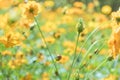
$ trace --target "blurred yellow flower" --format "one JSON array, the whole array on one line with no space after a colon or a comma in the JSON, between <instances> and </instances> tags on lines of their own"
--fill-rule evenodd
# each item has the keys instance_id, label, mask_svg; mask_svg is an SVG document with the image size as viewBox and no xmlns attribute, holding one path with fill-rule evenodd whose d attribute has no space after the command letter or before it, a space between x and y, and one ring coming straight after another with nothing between
<instances>
[{"instance_id":1,"label":"blurred yellow flower","mask_svg":"<svg viewBox=\"0 0 120 80\"><path fill-rule=\"evenodd\" d=\"M92 2L88 3L88 4L87 8L88 12L92 13L94 10L95 5L93 4L95 3Z\"/></svg>"},{"instance_id":2,"label":"blurred yellow flower","mask_svg":"<svg viewBox=\"0 0 120 80\"><path fill-rule=\"evenodd\" d=\"M82 9L84 5L82 2L74 2L73 6L76 7L81 8Z\"/></svg>"},{"instance_id":3,"label":"blurred yellow flower","mask_svg":"<svg viewBox=\"0 0 120 80\"><path fill-rule=\"evenodd\" d=\"M0 0L0 9L5 9L10 7L13 1L14 0Z\"/></svg>"},{"instance_id":4,"label":"blurred yellow flower","mask_svg":"<svg viewBox=\"0 0 120 80\"><path fill-rule=\"evenodd\" d=\"M75 44L74 42L70 41L64 41L63 46L65 47L74 48Z\"/></svg>"},{"instance_id":5,"label":"blurred yellow flower","mask_svg":"<svg viewBox=\"0 0 120 80\"><path fill-rule=\"evenodd\" d=\"M25 7L24 16L25 16L29 19L33 19L36 15L37 16L40 11L40 4L34 1L29 1L26 5L25 3Z\"/></svg>"},{"instance_id":6,"label":"blurred yellow flower","mask_svg":"<svg viewBox=\"0 0 120 80\"><path fill-rule=\"evenodd\" d=\"M20 59L25 58L25 55L21 52L17 52L15 56L16 59Z\"/></svg>"},{"instance_id":7,"label":"blurred yellow flower","mask_svg":"<svg viewBox=\"0 0 120 80\"><path fill-rule=\"evenodd\" d=\"M8 63L8 65L11 69L15 69L16 68L16 64L15 60L10 60Z\"/></svg>"},{"instance_id":8,"label":"blurred yellow flower","mask_svg":"<svg viewBox=\"0 0 120 80\"><path fill-rule=\"evenodd\" d=\"M45 25L41 26L41 30L45 32L52 32L56 30L57 28L57 27L56 23L54 23L50 21L48 21Z\"/></svg>"},{"instance_id":9,"label":"blurred yellow flower","mask_svg":"<svg viewBox=\"0 0 120 80\"><path fill-rule=\"evenodd\" d=\"M30 28L30 27L33 22L34 21L29 20L25 18L21 18L19 21L19 26L23 28Z\"/></svg>"},{"instance_id":10,"label":"blurred yellow flower","mask_svg":"<svg viewBox=\"0 0 120 80\"><path fill-rule=\"evenodd\" d=\"M101 80L118 80L117 77L117 76L110 74L112 75L110 75L107 77Z\"/></svg>"},{"instance_id":11,"label":"blurred yellow flower","mask_svg":"<svg viewBox=\"0 0 120 80\"><path fill-rule=\"evenodd\" d=\"M109 5L104 5L106 6L103 6L101 10L103 12L101 13L107 14L107 15L111 13L112 9Z\"/></svg>"},{"instance_id":12,"label":"blurred yellow flower","mask_svg":"<svg viewBox=\"0 0 120 80\"><path fill-rule=\"evenodd\" d=\"M18 33L8 32L6 35L1 37L0 39L0 43L2 43L7 47L12 47L21 43L21 40L23 40L23 37Z\"/></svg>"},{"instance_id":13,"label":"blurred yellow flower","mask_svg":"<svg viewBox=\"0 0 120 80\"><path fill-rule=\"evenodd\" d=\"M62 64L66 64L64 63L68 62L69 58L68 56L62 55L61 55L60 59L56 61ZM58 57L57 56L57 58L58 58Z\"/></svg>"},{"instance_id":14,"label":"blurred yellow flower","mask_svg":"<svg viewBox=\"0 0 120 80\"><path fill-rule=\"evenodd\" d=\"M42 75L42 80L50 80L49 75L47 72L44 72Z\"/></svg>"},{"instance_id":15,"label":"blurred yellow flower","mask_svg":"<svg viewBox=\"0 0 120 80\"><path fill-rule=\"evenodd\" d=\"M51 37L46 37L45 40L47 43L53 44L55 42L55 38Z\"/></svg>"},{"instance_id":16,"label":"blurred yellow flower","mask_svg":"<svg viewBox=\"0 0 120 80\"><path fill-rule=\"evenodd\" d=\"M38 63L39 62L43 60L44 59L44 55L42 53L38 53L37 58Z\"/></svg>"},{"instance_id":17,"label":"blurred yellow flower","mask_svg":"<svg viewBox=\"0 0 120 80\"><path fill-rule=\"evenodd\" d=\"M70 14L79 15L84 13L84 10L79 8L73 7L69 9L65 12L68 14Z\"/></svg>"},{"instance_id":18,"label":"blurred yellow flower","mask_svg":"<svg viewBox=\"0 0 120 80\"><path fill-rule=\"evenodd\" d=\"M109 46L111 50L113 57L113 58L117 58L116 57L120 52L120 44L119 46L120 42L120 36L119 38L120 34L120 27L119 27L114 31L113 32L113 33L109 41Z\"/></svg>"},{"instance_id":19,"label":"blurred yellow flower","mask_svg":"<svg viewBox=\"0 0 120 80\"><path fill-rule=\"evenodd\" d=\"M0 53L4 56L8 55L12 55L12 53L10 51L6 50Z\"/></svg>"},{"instance_id":20,"label":"blurred yellow flower","mask_svg":"<svg viewBox=\"0 0 120 80\"><path fill-rule=\"evenodd\" d=\"M32 77L33 76L29 73L26 73L28 74L19 80L33 80Z\"/></svg>"},{"instance_id":21,"label":"blurred yellow flower","mask_svg":"<svg viewBox=\"0 0 120 80\"><path fill-rule=\"evenodd\" d=\"M65 15L63 16L61 21L63 22L61 23L67 24L68 23L72 23L73 19L74 18L70 15Z\"/></svg>"},{"instance_id":22,"label":"blurred yellow flower","mask_svg":"<svg viewBox=\"0 0 120 80\"><path fill-rule=\"evenodd\" d=\"M50 0L46 1L44 3L45 8L46 7L50 7L54 6L54 1Z\"/></svg>"},{"instance_id":23,"label":"blurred yellow flower","mask_svg":"<svg viewBox=\"0 0 120 80\"><path fill-rule=\"evenodd\" d=\"M115 25L119 27L120 25L120 10L119 10L115 12L112 12L112 16L113 22L115 24L114 27Z\"/></svg>"}]
</instances>

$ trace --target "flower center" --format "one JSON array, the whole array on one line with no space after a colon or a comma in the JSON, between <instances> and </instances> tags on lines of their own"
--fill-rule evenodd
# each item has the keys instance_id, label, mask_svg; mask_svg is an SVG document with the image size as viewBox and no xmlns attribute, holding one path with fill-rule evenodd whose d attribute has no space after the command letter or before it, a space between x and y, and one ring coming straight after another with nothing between
<instances>
[{"instance_id":1,"label":"flower center","mask_svg":"<svg viewBox=\"0 0 120 80\"><path fill-rule=\"evenodd\" d=\"M33 14L34 10L35 9L31 8L30 7L29 12Z\"/></svg>"},{"instance_id":2,"label":"flower center","mask_svg":"<svg viewBox=\"0 0 120 80\"><path fill-rule=\"evenodd\" d=\"M120 19L120 17L116 17L116 21L119 25Z\"/></svg>"}]
</instances>

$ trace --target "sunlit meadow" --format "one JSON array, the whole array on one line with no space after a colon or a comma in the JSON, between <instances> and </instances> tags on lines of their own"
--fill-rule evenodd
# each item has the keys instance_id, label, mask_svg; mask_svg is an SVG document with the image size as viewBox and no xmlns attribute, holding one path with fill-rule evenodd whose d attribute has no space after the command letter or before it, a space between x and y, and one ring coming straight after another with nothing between
<instances>
[{"instance_id":1,"label":"sunlit meadow","mask_svg":"<svg viewBox=\"0 0 120 80\"><path fill-rule=\"evenodd\" d=\"M120 7L120 0L0 0L0 80L120 80L120 56L119 58L120 50Z\"/></svg>"}]
</instances>

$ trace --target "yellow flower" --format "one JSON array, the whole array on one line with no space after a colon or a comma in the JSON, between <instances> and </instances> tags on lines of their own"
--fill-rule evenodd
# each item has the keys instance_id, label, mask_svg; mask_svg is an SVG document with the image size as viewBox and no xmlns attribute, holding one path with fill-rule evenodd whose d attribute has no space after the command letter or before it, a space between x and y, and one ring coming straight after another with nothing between
<instances>
[{"instance_id":1,"label":"yellow flower","mask_svg":"<svg viewBox=\"0 0 120 80\"><path fill-rule=\"evenodd\" d=\"M45 7L50 7L54 6L54 2L52 1L48 1L50 0L44 2L44 4Z\"/></svg>"},{"instance_id":2,"label":"yellow flower","mask_svg":"<svg viewBox=\"0 0 120 80\"><path fill-rule=\"evenodd\" d=\"M16 64L17 66L21 66L23 64L27 63L27 61L24 54L21 52L17 52L15 56L16 60L15 58Z\"/></svg>"},{"instance_id":3,"label":"yellow flower","mask_svg":"<svg viewBox=\"0 0 120 80\"><path fill-rule=\"evenodd\" d=\"M79 8L73 7L69 9L68 9L66 13L68 14L72 14L79 15L84 13L84 10Z\"/></svg>"},{"instance_id":4,"label":"yellow flower","mask_svg":"<svg viewBox=\"0 0 120 80\"><path fill-rule=\"evenodd\" d=\"M64 47L71 48L73 49L75 47L75 43L70 41L65 41L63 44Z\"/></svg>"},{"instance_id":5,"label":"yellow flower","mask_svg":"<svg viewBox=\"0 0 120 80\"><path fill-rule=\"evenodd\" d=\"M24 14L28 19L32 19L36 16L37 16L40 10L39 5L40 7L40 4L34 1L30 1L26 4Z\"/></svg>"},{"instance_id":6,"label":"yellow flower","mask_svg":"<svg viewBox=\"0 0 120 80\"><path fill-rule=\"evenodd\" d=\"M38 53L37 57L37 61L41 61L45 58L44 57L42 53Z\"/></svg>"},{"instance_id":7,"label":"yellow flower","mask_svg":"<svg viewBox=\"0 0 120 80\"><path fill-rule=\"evenodd\" d=\"M115 26L120 26L120 10L119 10L115 12L112 12L112 15L113 21L115 25L113 26L117 25Z\"/></svg>"},{"instance_id":8,"label":"yellow flower","mask_svg":"<svg viewBox=\"0 0 120 80\"><path fill-rule=\"evenodd\" d=\"M2 43L7 47L12 47L21 43L22 37L19 33L8 32L6 35L0 38L0 43Z\"/></svg>"},{"instance_id":9,"label":"yellow flower","mask_svg":"<svg viewBox=\"0 0 120 80\"><path fill-rule=\"evenodd\" d=\"M103 12L101 13L107 14L107 15L111 13L112 9L109 5L104 5L106 6L103 6L101 10Z\"/></svg>"},{"instance_id":10,"label":"yellow flower","mask_svg":"<svg viewBox=\"0 0 120 80\"><path fill-rule=\"evenodd\" d=\"M26 73L28 74L19 80L33 80L32 77L33 76L29 73Z\"/></svg>"},{"instance_id":11,"label":"yellow flower","mask_svg":"<svg viewBox=\"0 0 120 80\"><path fill-rule=\"evenodd\" d=\"M120 52L120 36L119 38L120 34L120 27L118 27L113 33L110 40L109 41L109 46L112 52L113 58L117 58L116 57Z\"/></svg>"},{"instance_id":12,"label":"yellow flower","mask_svg":"<svg viewBox=\"0 0 120 80\"><path fill-rule=\"evenodd\" d=\"M46 36L45 41L52 44L55 42L55 38L51 37L47 37Z\"/></svg>"},{"instance_id":13,"label":"yellow flower","mask_svg":"<svg viewBox=\"0 0 120 80\"><path fill-rule=\"evenodd\" d=\"M61 23L72 23L73 21L73 17L69 15L65 15L63 16L61 21L63 22Z\"/></svg>"},{"instance_id":14,"label":"yellow flower","mask_svg":"<svg viewBox=\"0 0 120 80\"><path fill-rule=\"evenodd\" d=\"M47 72L44 72L42 75L42 80L50 80L49 75Z\"/></svg>"},{"instance_id":15,"label":"yellow flower","mask_svg":"<svg viewBox=\"0 0 120 80\"><path fill-rule=\"evenodd\" d=\"M44 64L45 66L49 66L51 63L48 61L47 60Z\"/></svg>"},{"instance_id":16,"label":"yellow flower","mask_svg":"<svg viewBox=\"0 0 120 80\"><path fill-rule=\"evenodd\" d=\"M8 65L11 69L15 69L16 68L16 64L15 60L10 60L8 63Z\"/></svg>"},{"instance_id":17,"label":"yellow flower","mask_svg":"<svg viewBox=\"0 0 120 80\"><path fill-rule=\"evenodd\" d=\"M64 56L64 55L58 56L56 60L60 63L62 64L65 64L66 62L68 62L69 58L68 56ZM59 59L58 59L59 58ZM57 59L58 59L58 60Z\"/></svg>"},{"instance_id":18,"label":"yellow flower","mask_svg":"<svg viewBox=\"0 0 120 80\"><path fill-rule=\"evenodd\" d=\"M92 2L88 3L88 4L87 8L88 12L92 13L94 10L95 5L93 4L95 3Z\"/></svg>"},{"instance_id":19,"label":"yellow flower","mask_svg":"<svg viewBox=\"0 0 120 80\"><path fill-rule=\"evenodd\" d=\"M29 20L25 18L21 18L19 21L19 25L24 28L25 27L26 28L30 28L30 27L33 22L34 21Z\"/></svg>"},{"instance_id":20,"label":"yellow flower","mask_svg":"<svg viewBox=\"0 0 120 80\"><path fill-rule=\"evenodd\" d=\"M13 1L14 0L0 0L0 9L5 9L10 7Z\"/></svg>"},{"instance_id":21,"label":"yellow flower","mask_svg":"<svg viewBox=\"0 0 120 80\"><path fill-rule=\"evenodd\" d=\"M57 27L56 23L55 23L48 21L45 25L41 26L41 30L45 32L52 32L56 30L57 28Z\"/></svg>"},{"instance_id":22,"label":"yellow flower","mask_svg":"<svg viewBox=\"0 0 120 80\"><path fill-rule=\"evenodd\" d=\"M1 53L3 56L9 55L13 55L12 54L10 51L6 50Z\"/></svg>"},{"instance_id":23,"label":"yellow flower","mask_svg":"<svg viewBox=\"0 0 120 80\"><path fill-rule=\"evenodd\" d=\"M112 75L110 75L107 77L101 80L118 80L117 77L117 76L110 74Z\"/></svg>"},{"instance_id":24,"label":"yellow flower","mask_svg":"<svg viewBox=\"0 0 120 80\"><path fill-rule=\"evenodd\" d=\"M21 52L17 52L15 56L16 59L21 59L25 57L25 55Z\"/></svg>"},{"instance_id":25,"label":"yellow flower","mask_svg":"<svg viewBox=\"0 0 120 80\"><path fill-rule=\"evenodd\" d=\"M82 2L74 2L73 6L74 4L74 8L75 7L81 8L82 9L84 5Z\"/></svg>"}]
</instances>

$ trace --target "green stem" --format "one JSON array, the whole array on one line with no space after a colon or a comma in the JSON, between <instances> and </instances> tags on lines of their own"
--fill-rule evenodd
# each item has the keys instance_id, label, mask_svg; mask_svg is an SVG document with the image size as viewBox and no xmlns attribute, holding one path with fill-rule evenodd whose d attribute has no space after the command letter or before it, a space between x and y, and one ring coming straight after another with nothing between
<instances>
[{"instance_id":1,"label":"green stem","mask_svg":"<svg viewBox=\"0 0 120 80\"><path fill-rule=\"evenodd\" d=\"M89 73L87 77L90 75L91 75L95 72L107 61L110 56L107 56L103 62L96 67L93 71Z\"/></svg>"},{"instance_id":2,"label":"green stem","mask_svg":"<svg viewBox=\"0 0 120 80\"><path fill-rule=\"evenodd\" d=\"M43 38L43 40L46 46L47 52L48 50L49 55L51 58L53 64L57 72L58 72L58 69L55 62L50 50L49 50L46 40L45 42L45 38L40 28L39 29L39 25L37 20L34 16L34 19L37 24L37 26L42 38ZM57 76L61 79L60 75Z\"/></svg>"},{"instance_id":3,"label":"green stem","mask_svg":"<svg viewBox=\"0 0 120 80\"><path fill-rule=\"evenodd\" d=\"M110 22L105 22L105 23L100 25L100 26L96 26L96 28L92 31L83 44L81 48L82 50L85 45L86 47L86 44L91 36L95 33L97 32L97 31L100 27L101 26L108 23ZM80 54L79 54L76 59L79 58ZM81 51L80 52L81 54Z\"/></svg>"},{"instance_id":4,"label":"green stem","mask_svg":"<svg viewBox=\"0 0 120 80\"><path fill-rule=\"evenodd\" d=\"M76 54L78 42L80 33L78 33L77 38L75 49L74 54L74 56L70 69L68 76L68 79L66 80L69 80L71 75L73 66L76 58Z\"/></svg>"},{"instance_id":5,"label":"green stem","mask_svg":"<svg viewBox=\"0 0 120 80\"><path fill-rule=\"evenodd\" d=\"M84 56L81 61L79 65L77 74L79 77L79 73L81 69L82 63L83 63L85 59L88 55L90 51L94 46L97 42L106 40L104 39L96 41L89 47L89 48Z\"/></svg>"}]
</instances>

